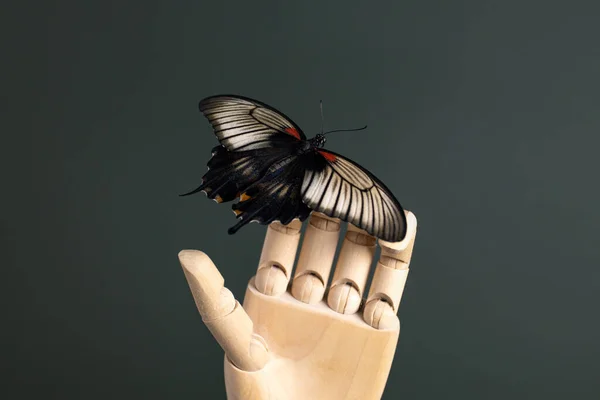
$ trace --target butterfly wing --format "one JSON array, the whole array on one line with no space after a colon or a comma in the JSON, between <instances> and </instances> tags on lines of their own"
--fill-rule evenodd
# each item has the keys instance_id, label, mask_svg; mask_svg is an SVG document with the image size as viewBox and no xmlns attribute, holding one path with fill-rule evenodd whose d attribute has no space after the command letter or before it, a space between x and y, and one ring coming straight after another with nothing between
<instances>
[{"instance_id":1,"label":"butterfly wing","mask_svg":"<svg viewBox=\"0 0 600 400\"><path fill-rule=\"evenodd\" d=\"M259 101L235 95L219 95L203 99L199 104L200 111L205 115L212 125L218 140L230 151L241 151L252 150L269 147L288 147L295 144L300 140L306 140L306 137L299 127L289 118L279 111Z\"/></svg>"},{"instance_id":2,"label":"butterfly wing","mask_svg":"<svg viewBox=\"0 0 600 400\"><path fill-rule=\"evenodd\" d=\"M303 201L307 206L314 210L350 223L383 240L393 242L401 241L406 236L407 224L403 209L398 201L385 185L371 173L356 163L340 155L327 150L318 149L314 154L314 160L306 171L301 188L301 193Z\"/></svg>"},{"instance_id":3,"label":"butterfly wing","mask_svg":"<svg viewBox=\"0 0 600 400\"><path fill-rule=\"evenodd\" d=\"M231 205L238 219L238 223L227 231L232 234L248 223L253 221L263 224L269 224L274 221L278 221L285 225L291 222L294 218L298 218L302 221L307 218L311 211L302 201L300 190L305 173L305 166L302 162L302 158L296 155L289 155L271 165L261 179L245 189L238 203Z\"/></svg>"},{"instance_id":4,"label":"butterfly wing","mask_svg":"<svg viewBox=\"0 0 600 400\"><path fill-rule=\"evenodd\" d=\"M202 184L193 191L180 195L185 196L204 191L208 197L218 202L227 202L239 197L241 192L262 178L271 166L289 154L285 149L271 148L233 152L228 151L222 144L212 149L212 156L207 164L208 170L202 178Z\"/></svg>"},{"instance_id":5,"label":"butterfly wing","mask_svg":"<svg viewBox=\"0 0 600 400\"><path fill-rule=\"evenodd\" d=\"M203 191L210 198L220 203L231 201L239 197L239 202L232 205L238 221L228 232L232 234L250 222L257 222L263 224L268 224L277 220L286 225L296 217L302 221L307 218L311 211L302 201L300 190L305 172L305 167L300 157L292 154L284 149L273 147L256 150L234 152L226 150L221 144L213 149L213 155L208 164L209 169L202 178L202 184L194 190L181 196L186 196Z\"/></svg>"}]
</instances>

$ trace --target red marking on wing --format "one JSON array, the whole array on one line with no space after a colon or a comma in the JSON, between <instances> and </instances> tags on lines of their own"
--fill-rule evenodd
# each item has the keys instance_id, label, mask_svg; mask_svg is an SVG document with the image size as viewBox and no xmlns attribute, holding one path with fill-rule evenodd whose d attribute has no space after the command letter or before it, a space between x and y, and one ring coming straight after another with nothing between
<instances>
[{"instance_id":1,"label":"red marking on wing","mask_svg":"<svg viewBox=\"0 0 600 400\"><path fill-rule=\"evenodd\" d=\"M299 132L293 127L289 127L285 129L286 132L291 135L300 140L301 138Z\"/></svg>"},{"instance_id":2,"label":"red marking on wing","mask_svg":"<svg viewBox=\"0 0 600 400\"><path fill-rule=\"evenodd\" d=\"M328 161L332 162L336 161L337 157L333 154L326 151L321 150L317 151Z\"/></svg>"}]
</instances>

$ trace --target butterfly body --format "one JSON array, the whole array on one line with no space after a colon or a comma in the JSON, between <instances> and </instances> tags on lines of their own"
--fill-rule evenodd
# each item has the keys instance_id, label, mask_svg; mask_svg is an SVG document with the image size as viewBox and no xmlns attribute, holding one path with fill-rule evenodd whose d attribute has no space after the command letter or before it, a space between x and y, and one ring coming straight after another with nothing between
<instances>
[{"instance_id":1,"label":"butterfly body","mask_svg":"<svg viewBox=\"0 0 600 400\"><path fill-rule=\"evenodd\" d=\"M325 135L319 134L309 140L297 125L282 113L261 102L240 96L222 95L206 98L200 102L200 109L211 123L221 145L214 148L208 165L209 169L203 177L201 186L186 195L202 191L210 198L220 203L240 199L231 206L238 219L238 223L228 230L231 235L249 222L265 224L278 221L285 225L297 218L304 221L312 211L318 211L351 223L384 240L391 241L401 241L406 233L406 220L401 206L388 189L368 171L345 157L324 149Z\"/></svg>"}]
</instances>

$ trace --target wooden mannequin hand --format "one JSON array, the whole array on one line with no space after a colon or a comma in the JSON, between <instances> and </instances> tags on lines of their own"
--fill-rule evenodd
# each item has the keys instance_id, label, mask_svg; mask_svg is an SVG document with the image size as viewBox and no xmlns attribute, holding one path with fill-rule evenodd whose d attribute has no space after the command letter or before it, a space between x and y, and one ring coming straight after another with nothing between
<instances>
[{"instance_id":1,"label":"wooden mannequin hand","mask_svg":"<svg viewBox=\"0 0 600 400\"><path fill-rule=\"evenodd\" d=\"M314 212L309 220L293 281L289 283L299 241L301 223L296 220L286 226L276 223L269 225L256 276L248 284L243 308L224 285L224 279L206 254L193 250L180 251L179 258L198 309L205 323L225 352L225 385L228 399L282 399L328 399L379 399L382 395L392 362L399 334L399 321L396 315L406 279L416 231L416 217L407 211L408 232L403 242L391 243L379 241L382 251L366 301L361 302L376 246L375 238L349 224L330 287L326 289L339 237L340 225L338 220Z\"/></svg>"}]
</instances>

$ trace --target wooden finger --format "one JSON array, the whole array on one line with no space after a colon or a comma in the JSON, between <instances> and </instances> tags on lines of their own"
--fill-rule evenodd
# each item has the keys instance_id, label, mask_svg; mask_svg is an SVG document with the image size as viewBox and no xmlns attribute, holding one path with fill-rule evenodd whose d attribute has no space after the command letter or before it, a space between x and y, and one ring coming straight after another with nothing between
<instances>
[{"instance_id":1,"label":"wooden finger","mask_svg":"<svg viewBox=\"0 0 600 400\"><path fill-rule=\"evenodd\" d=\"M209 257L202 252L194 250L182 250L179 254L179 259L198 310L204 322L233 364L243 371L255 371L263 368L269 359L269 353L265 341L258 335L254 333L252 321L228 289L224 287L224 279Z\"/></svg>"},{"instance_id":2,"label":"wooden finger","mask_svg":"<svg viewBox=\"0 0 600 400\"><path fill-rule=\"evenodd\" d=\"M342 245L329 292L327 300L329 307L340 313L348 314L352 314L358 311L370 269L373 259L376 246L375 238L364 231L348 223L348 229Z\"/></svg>"},{"instance_id":3,"label":"wooden finger","mask_svg":"<svg viewBox=\"0 0 600 400\"><path fill-rule=\"evenodd\" d=\"M409 266L416 234L417 222L415 215L407 210L406 214L407 222L407 234L404 240L395 243L378 240L381 247L381 255L377 264L363 313L363 318L369 325L379 329L388 329L396 324L396 316L409 272Z\"/></svg>"},{"instance_id":4,"label":"wooden finger","mask_svg":"<svg viewBox=\"0 0 600 400\"><path fill-rule=\"evenodd\" d=\"M257 289L262 293L269 295L278 296L286 291L292 271L300 237L300 230L302 226L302 222L296 219L286 225L276 222L269 225L263 247L256 276L254 281Z\"/></svg>"},{"instance_id":5,"label":"wooden finger","mask_svg":"<svg viewBox=\"0 0 600 400\"><path fill-rule=\"evenodd\" d=\"M339 239L340 223L338 219L331 218L321 213L313 213L310 219L305 232L303 242L295 272L291 290L292 294L296 299L309 304L314 304L322 300L324 295Z\"/></svg>"}]
</instances>

